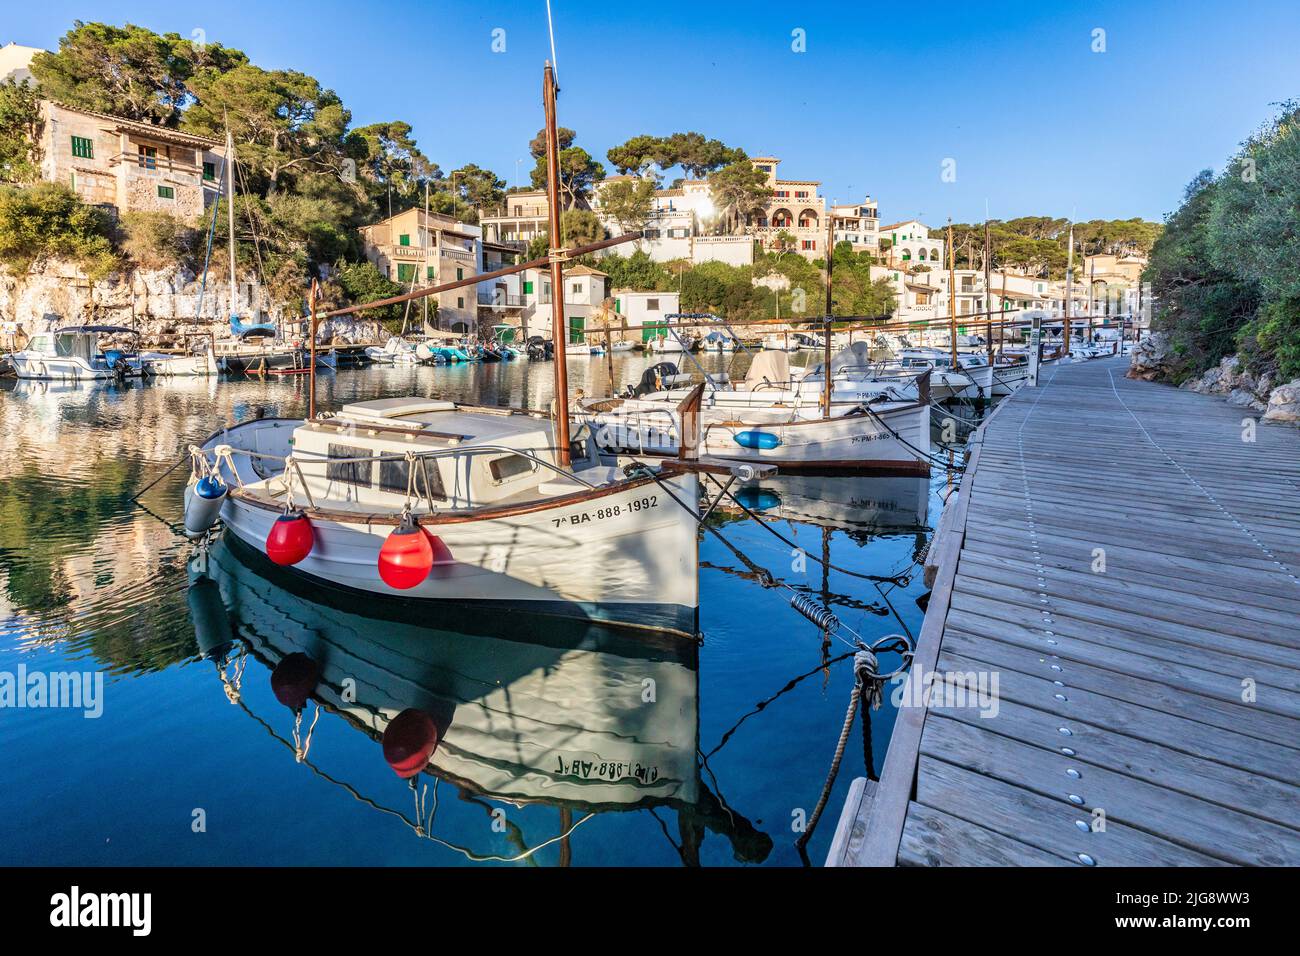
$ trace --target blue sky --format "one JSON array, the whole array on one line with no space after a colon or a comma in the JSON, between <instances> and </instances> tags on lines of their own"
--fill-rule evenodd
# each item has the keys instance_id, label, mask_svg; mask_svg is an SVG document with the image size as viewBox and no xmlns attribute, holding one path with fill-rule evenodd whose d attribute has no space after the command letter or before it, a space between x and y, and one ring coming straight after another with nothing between
<instances>
[{"instance_id":1,"label":"blue sky","mask_svg":"<svg viewBox=\"0 0 1300 956\"><path fill-rule=\"evenodd\" d=\"M1276 111L1273 104L1300 94L1300 5L1295 0L1096 2L921 2L886 4L698 3L621 4L552 0L561 86L560 123L578 131L578 142L603 161L605 150L635 134L696 130L757 155L778 155L785 177L821 179L823 193L839 202L874 195L885 220L972 221L1020 215L1158 218L1176 206L1184 184L1202 167L1220 168L1239 143ZM160 32L205 30L206 38L243 49L260 67L301 69L340 93L358 125L391 118L412 122L422 148L446 170L473 161L515 183L516 165L527 182L527 142L541 124L540 67L549 54L544 1L456 3L385 0L213 4L188 10L172 2L98 0L93 6L49 1L7 5L0 40L53 48L75 18L138 23ZM505 53L492 52L493 29L504 29ZM956 181L944 183L941 172L945 160L955 160ZM806 51L792 51L794 30L804 30ZM1105 52L1092 52L1097 29L1104 30Z\"/></svg>"}]
</instances>

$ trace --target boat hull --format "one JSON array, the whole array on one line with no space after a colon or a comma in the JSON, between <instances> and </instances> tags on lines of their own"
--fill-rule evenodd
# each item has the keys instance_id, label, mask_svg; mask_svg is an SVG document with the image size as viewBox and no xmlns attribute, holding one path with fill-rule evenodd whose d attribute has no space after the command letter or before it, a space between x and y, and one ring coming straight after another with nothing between
<instances>
[{"instance_id":1,"label":"boat hull","mask_svg":"<svg viewBox=\"0 0 1300 956\"><path fill-rule=\"evenodd\" d=\"M33 356L18 352L9 357L15 376L21 379L57 381L82 381L107 380L140 374L135 367L120 371L115 369L95 367L76 357L48 356Z\"/></svg>"},{"instance_id":2,"label":"boat hull","mask_svg":"<svg viewBox=\"0 0 1300 956\"><path fill-rule=\"evenodd\" d=\"M774 464L783 473L794 471L815 473L856 472L929 475L930 408L923 404L910 404L872 413L774 423L733 418L706 420L701 425L701 454L726 460ZM606 452L675 456L679 453L678 420L664 410L638 409L634 404L624 412L604 412L591 415L597 441ZM753 447L774 442L773 447Z\"/></svg>"},{"instance_id":3,"label":"boat hull","mask_svg":"<svg viewBox=\"0 0 1300 956\"><path fill-rule=\"evenodd\" d=\"M698 631L697 477L690 473L664 478L664 487L651 480L626 481L572 495L513 507L420 516L421 525L442 540L455 560L435 568L428 578L410 590L396 591L381 580L376 566L380 549L396 525L398 517L306 509L314 531L313 551L291 571L361 593L462 607L471 612L515 610L671 632L694 638ZM282 512L280 505L256 499L234 488L222 510L223 524L243 543L263 554L270 527Z\"/></svg>"}]
</instances>

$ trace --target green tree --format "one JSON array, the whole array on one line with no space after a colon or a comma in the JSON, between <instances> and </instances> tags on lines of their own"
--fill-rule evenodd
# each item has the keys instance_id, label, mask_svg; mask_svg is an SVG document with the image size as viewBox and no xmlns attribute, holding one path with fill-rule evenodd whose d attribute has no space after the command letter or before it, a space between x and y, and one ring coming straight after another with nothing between
<instances>
[{"instance_id":1,"label":"green tree","mask_svg":"<svg viewBox=\"0 0 1300 956\"><path fill-rule=\"evenodd\" d=\"M471 163L453 171L449 180L461 203L480 211L499 206L504 200L505 181L490 170Z\"/></svg>"},{"instance_id":2,"label":"green tree","mask_svg":"<svg viewBox=\"0 0 1300 956\"><path fill-rule=\"evenodd\" d=\"M221 73L247 63L246 54L215 43L197 43L176 33L161 35L130 23L123 27L75 21L73 29L61 38L58 51L37 53L30 67L44 97L79 108L95 110L155 124L175 126L193 95L188 83L200 69Z\"/></svg>"},{"instance_id":3,"label":"green tree","mask_svg":"<svg viewBox=\"0 0 1300 956\"><path fill-rule=\"evenodd\" d=\"M608 217L618 224L624 233L642 233L651 217L656 182L650 178L638 178L630 180L621 180L610 183L601 189L600 200L602 209Z\"/></svg>"},{"instance_id":4,"label":"green tree","mask_svg":"<svg viewBox=\"0 0 1300 956\"><path fill-rule=\"evenodd\" d=\"M384 208L390 190L400 203L395 212L418 204L425 183L436 184L442 180L442 170L421 152L413 136L411 125L400 120L372 124L348 131L344 144L344 154L356 164L356 173L369 188L373 199L380 208ZM350 167L344 166L345 177Z\"/></svg>"},{"instance_id":5,"label":"green tree","mask_svg":"<svg viewBox=\"0 0 1300 956\"><path fill-rule=\"evenodd\" d=\"M226 72L205 69L192 80L199 101L184 112L183 130L216 138L223 137L227 121L234 137L239 162L253 172L256 181L249 187L270 193L291 183L293 176L324 172L341 181L346 177L343 142L350 116L337 95L306 74L283 70L267 71L252 65L243 65Z\"/></svg>"},{"instance_id":6,"label":"green tree","mask_svg":"<svg viewBox=\"0 0 1300 956\"><path fill-rule=\"evenodd\" d=\"M664 139L644 134L632 137L622 144L607 150L607 157L613 167L620 173L642 176L655 165L663 166L666 156Z\"/></svg>"},{"instance_id":7,"label":"green tree","mask_svg":"<svg viewBox=\"0 0 1300 956\"><path fill-rule=\"evenodd\" d=\"M708 182L715 207L731 218L733 231L739 231L740 226L747 217L755 215L764 209L773 192L767 185L766 176L748 161L744 160L722 167L709 175Z\"/></svg>"},{"instance_id":8,"label":"green tree","mask_svg":"<svg viewBox=\"0 0 1300 956\"><path fill-rule=\"evenodd\" d=\"M42 125L39 98L36 89L25 80L20 84L12 79L0 82L0 182L29 183L39 179L39 163L38 144Z\"/></svg>"}]
</instances>

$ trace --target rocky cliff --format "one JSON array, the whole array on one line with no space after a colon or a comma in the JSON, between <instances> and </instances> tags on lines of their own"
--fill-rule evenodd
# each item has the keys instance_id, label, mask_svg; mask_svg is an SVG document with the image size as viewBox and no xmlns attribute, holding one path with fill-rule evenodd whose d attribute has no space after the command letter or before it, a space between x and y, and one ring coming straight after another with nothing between
<instances>
[{"instance_id":1,"label":"rocky cliff","mask_svg":"<svg viewBox=\"0 0 1300 956\"><path fill-rule=\"evenodd\" d=\"M93 282L71 262L49 261L26 274L16 275L0 267L0 321L17 323L21 339L44 328L47 320L63 324L113 324L138 329L146 345L171 345L184 334L214 332L218 338L229 337L230 284L209 273L205 291L199 277L182 267L158 270L136 269ZM244 322L272 322L299 319L271 302L265 291L252 283L239 282L235 304ZM383 337L376 323L363 320L328 323L322 328L322 340L375 341Z\"/></svg>"},{"instance_id":2,"label":"rocky cliff","mask_svg":"<svg viewBox=\"0 0 1300 956\"><path fill-rule=\"evenodd\" d=\"M1275 383L1269 374L1255 375L1245 368L1236 355L1225 358L1199 376L1185 379L1179 387L1203 394L1221 396L1230 404L1262 413L1262 421L1300 424L1300 378L1284 384ZM1156 332L1135 347L1127 377L1149 381L1170 381L1179 373L1179 363L1171 348L1167 334Z\"/></svg>"}]
</instances>

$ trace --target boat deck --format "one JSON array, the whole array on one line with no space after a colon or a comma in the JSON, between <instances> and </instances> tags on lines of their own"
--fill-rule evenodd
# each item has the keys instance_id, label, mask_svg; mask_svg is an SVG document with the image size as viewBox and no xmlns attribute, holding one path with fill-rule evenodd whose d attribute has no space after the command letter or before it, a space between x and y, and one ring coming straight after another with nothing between
<instances>
[{"instance_id":1,"label":"boat deck","mask_svg":"<svg viewBox=\"0 0 1300 956\"><path fill-rule=\"evenodd\" d=\"M1295 428L1254 424L1257 414L1196 393L1125 379L1127 358L1047 367L1038 388L1025 388L1004 402L974 437L969 465L931 558L938 569L907 692L926 674L936 674L930 705L901 706L880 781L855 781L827 865L1300 865L1300 438ZM940 693L982 679L989 696Z\"/></svg>"}]
</instances>

